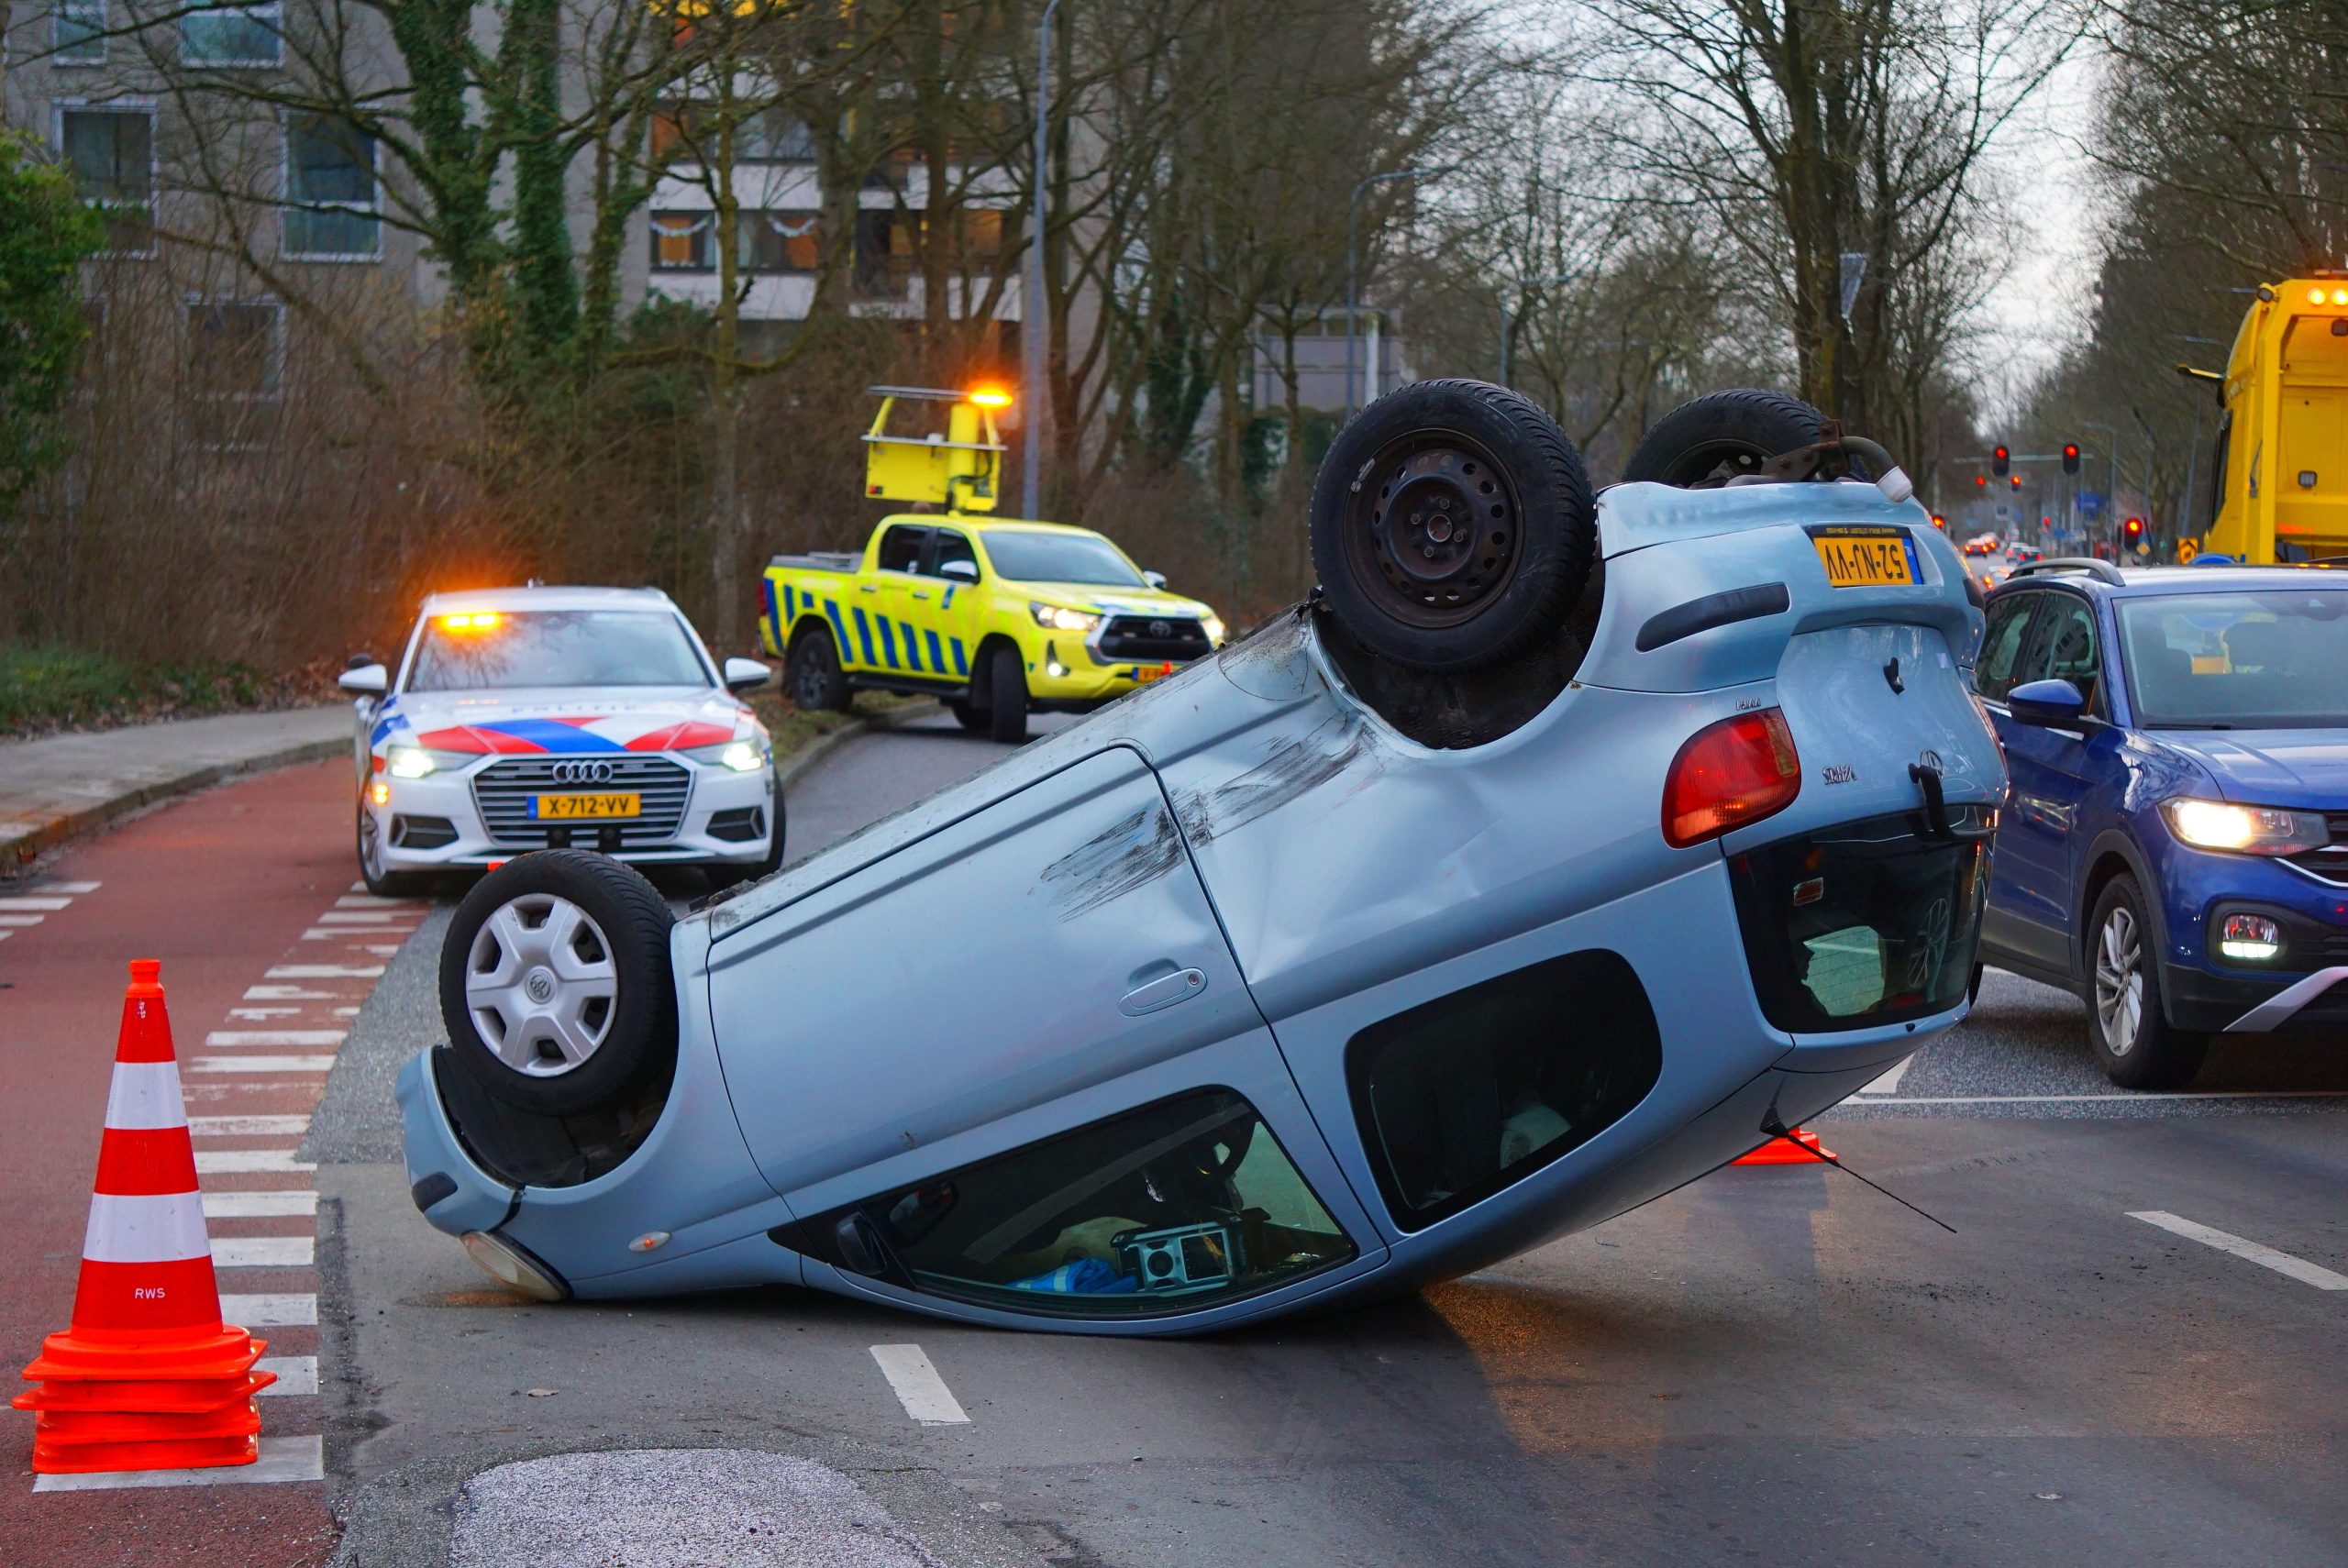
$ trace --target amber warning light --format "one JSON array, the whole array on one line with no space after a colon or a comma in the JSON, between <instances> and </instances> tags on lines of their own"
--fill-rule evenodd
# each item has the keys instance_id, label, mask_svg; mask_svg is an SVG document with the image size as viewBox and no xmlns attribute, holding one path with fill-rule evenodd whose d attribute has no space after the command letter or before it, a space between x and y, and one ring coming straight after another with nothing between
<instances>
[{"instance_id":1,"label":"amber warning light","mask_svg":"<svg viewBox=\"0 0 2348 1568\"><path fill-rule=\"evenodd\" d=\"M1002 408L1010 406L1013 401L1012 394L1007 391L993 387L972 389L968 395L970 402L982 407L992 408Z\"/></svg>"},{"instance_id":2,"label":"amber warning light","mask_svg":"<svg viewBox=\"0 0 2348 1568\"><path fill-rule=\"evenodd\" d=\"M496 612L454 613L442 617L443 628L451 631L487 631L494 629L500 623L501 615Z\"/></svg>"}]
</instances>

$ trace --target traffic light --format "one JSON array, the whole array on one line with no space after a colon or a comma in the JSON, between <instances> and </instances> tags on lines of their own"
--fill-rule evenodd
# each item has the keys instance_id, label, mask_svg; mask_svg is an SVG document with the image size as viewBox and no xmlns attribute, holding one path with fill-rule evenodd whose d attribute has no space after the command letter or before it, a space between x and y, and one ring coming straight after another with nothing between
<instances>
[{"instance_id":1,"label":"traffic light","mask_svg":"<svg viewBox=\"0 0 2348 1568\"><path fill-rule=\"evenodd\" d=\"M1945 532L1946 525L1946 520L1944 515L1936 513L1932 515L1933 525Z\"/></svg>"},{"instance_id":2,"label":"traffic light","mask_svg":"<svg viewBox=\"0 0 2348 1568\"><path fill-rule=\"evenodd\" d=\"M2123 536L2128 547L2134 547L2143 542L2144 528L2143 520L2140 517L2131 516L2123 523Z\"/></svg>"},{"instance_id":3,"label":"traffic light","mask_svg":"<svg viewBox=\"0 0 2348 1568\"><path fill-rule=\"evenodd\" d=\"M2018 475L2010 475L2010 485L2012 490L2018 491L2021 486L2021 478Z\"/></svg>"},{"instance_id":4,"label":"traffic light","mask_svg":"<svg viewBox=\"0 0 2348 1568\"><path fill-rule=\"evenodd\" d=\"M1987 476L1977 474L1975 481L1977 487L1986 487L1987 483Z\"/></svg>"},{"instance_id":5,"label":"traffic light","mask_svg":"<svg viewBox=\"0 0 2348 1568\"><path fill-rule=\"evenodd\" d=\"M2077 474L2080 470L2080 449L2076 443L2066 443L2062 449L2062 464L2063 471L2067 474Z\"/></svg>"},{"instance_id":6,"label":"traffic light","mask_svg":"<svg viewBox=\"0 0 2348 1568\"><path fill-rule=\"evenodd\" d=\"M2010 470L2010 455L2008 447L2001 445L1993 447L1992 462L1993 471L1999 476L2006 476Z\"/></svg>"}]
</instances>

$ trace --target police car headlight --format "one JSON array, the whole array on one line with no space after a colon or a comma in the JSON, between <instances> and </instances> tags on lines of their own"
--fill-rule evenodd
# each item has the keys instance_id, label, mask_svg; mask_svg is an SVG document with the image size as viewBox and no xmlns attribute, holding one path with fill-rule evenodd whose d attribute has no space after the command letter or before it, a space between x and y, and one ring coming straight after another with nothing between
<instances>
[{"instance_id":1,"label":"police car headlight","mask_svg":"<svg viewBox=\"0 0 2348 1568\"><path fill-rule=\"evenodd\" d=\"M1039 626L1057 630L1083 633L1091 631L1101 621L1100 615L1032 601L1030 606L1031 614Z\"/></svg>"},{"instance_id":2,"label":"police car headlight","mask_svg":"<svg viewBox=\"0 0 2348 1568\"><path fill-rule=\"evenodd\" d=\"M715 745L692 749L686 754L697 762L712 766L721 766L737 772L752 772L767 765L770 754L765 745L753 739L743 738Z\"/></svg>"},{"instance_id":3,"label":"police car headlight","mask_svg":"<svg viewBox=\"0 0 2348 1568\"><path fill-rule=\"evenodd\" d=\"M432 751L423 747L408 745L392 745L386 749L386 771L394 778L408 779L422 778L437 771L439 766Z\"/></svg>"},{"instance_id":4,"label":"police car headlight","mask_svg":"<svg viewBox=\"0 0 2348 1568\"><path fill-rule=\"evenodd\" d=\"M1210 614L1203 618L1202 624L1210 642L1218 645L1224 641L1226 630L1225 624L1217 616Z\"/></svg>"}]
</instances>

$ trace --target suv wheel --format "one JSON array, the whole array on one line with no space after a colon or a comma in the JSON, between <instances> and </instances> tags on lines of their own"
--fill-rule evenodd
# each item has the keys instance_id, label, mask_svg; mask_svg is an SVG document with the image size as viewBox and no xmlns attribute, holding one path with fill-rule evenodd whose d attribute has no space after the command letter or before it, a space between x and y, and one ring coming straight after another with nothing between
<instances>
[{"instance_id":1,"label":"suv wheel","mask_svg":"<svg viewBox=\"0 0 2348 1568\"><path fill-rule=\"evenodd\" d=\"M2208 1036L2175 1030L2167 1021L2161 998L2155 932L2145 913L2145 902L2132 877L2121 875L2107 886L2095 906L2088 933L2089 1033L2108 1078L2121 1087L2143 1091L2183 1088L2198 1072L2208 1049Z\"/></svg>"}]
</instances>

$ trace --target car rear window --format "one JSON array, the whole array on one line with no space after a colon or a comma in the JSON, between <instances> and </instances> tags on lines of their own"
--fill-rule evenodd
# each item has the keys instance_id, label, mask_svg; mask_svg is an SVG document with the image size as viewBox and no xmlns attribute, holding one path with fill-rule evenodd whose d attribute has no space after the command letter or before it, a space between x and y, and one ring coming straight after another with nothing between
<instances>
[{"instance_id":1,"label":"car rear window","mask_svg":"<svg viewBox=\"0 0 2348 1568\"><path fill-rule=\"evenodd\" d=\"M2117 605L2122 646L2138 723L2152 728L2260 729L2348 726L2348 590L2317 588L2121 599Z\"/></svg>"},{"instance_id":2,"label":"car rear window","mask_svg":"<svg viewBox=\"0 0 2348 1568\"><path fill-rule=\"evenodd\" d=\"M477 611L437 613L426 620L404 689L415 692L499 689L628 686L709 686L714 681L679 616L665 611L567 610L520 612Z\"/></svg>"}]
</instances>

